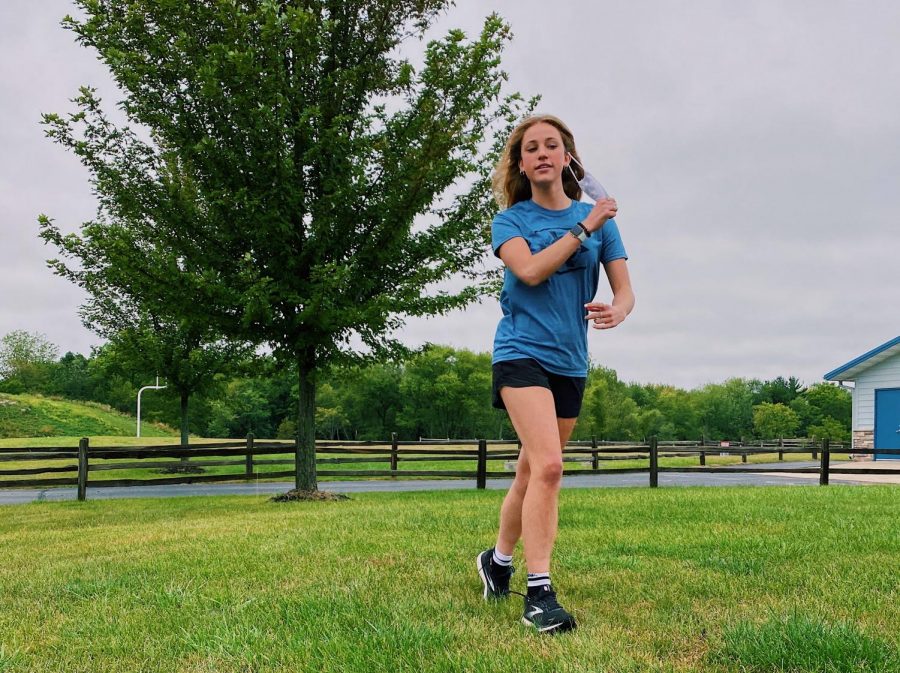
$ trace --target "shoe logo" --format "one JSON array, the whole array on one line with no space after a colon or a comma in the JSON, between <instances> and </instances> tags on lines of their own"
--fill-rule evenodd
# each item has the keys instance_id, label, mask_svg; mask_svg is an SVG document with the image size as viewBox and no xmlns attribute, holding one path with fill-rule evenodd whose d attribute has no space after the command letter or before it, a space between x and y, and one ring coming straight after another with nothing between
<instances>
[{"instance_id":1,"label":"shoe logo","mask_svg":"<svg viewBox=\"0 0 900 673\"><path fill-rule=\"evenodd\" d=\"M535 616L544 612L540 607L534 606L528 614L527 616L530 618Z\"/></svg>"}]
</instances>

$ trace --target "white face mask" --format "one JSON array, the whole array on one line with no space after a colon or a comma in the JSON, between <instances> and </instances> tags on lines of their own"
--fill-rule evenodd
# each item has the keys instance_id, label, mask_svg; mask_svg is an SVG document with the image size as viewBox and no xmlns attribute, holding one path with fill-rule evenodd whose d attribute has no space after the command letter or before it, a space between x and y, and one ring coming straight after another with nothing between
<instances>
[{"instance_id":1,"label":"white face mask","mask_svg":"<svg viewBox=\"0 0 900 673\"><path fill-rule=\"evenodd\" d=\"M573 168L568 164L567 166L585 194L596 202L602 199L608 198L608 194L604 188L595 177L586 171L581 163L569 152L570 160L573 161L582 169L584 177L579 180Z\"/></svg>"}]
</instances>

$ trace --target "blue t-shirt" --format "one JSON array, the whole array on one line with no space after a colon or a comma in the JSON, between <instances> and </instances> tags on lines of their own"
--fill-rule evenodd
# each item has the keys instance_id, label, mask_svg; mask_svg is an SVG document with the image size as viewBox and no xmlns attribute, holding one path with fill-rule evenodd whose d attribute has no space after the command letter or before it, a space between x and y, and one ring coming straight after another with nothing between
<instances>
[{"instance_id":1,"label":"blue t-shirt","mask_svg":"<svg viewBox=\"0 0 900 673\"><path fill-rule=\"evenodd\" d=\"M592 300L597 292L601 265L616 259L628 259L615 220L608 220L599 231L593 233L554 274L537 286L530 286L518 279L510 269L506 268L500 302L503 315L498 325L493 346L492 363L522 358L534 358L548 371L565 376L586 377L588 364L586 311L583 305ZM533 255L554 243L588 215L594 205L574 200L568 208L561 210L549 210L526 199L495 215L492 225L492 246L495 256L502 244L514 237L524 237Z\"/></svg>"}]
</instances>

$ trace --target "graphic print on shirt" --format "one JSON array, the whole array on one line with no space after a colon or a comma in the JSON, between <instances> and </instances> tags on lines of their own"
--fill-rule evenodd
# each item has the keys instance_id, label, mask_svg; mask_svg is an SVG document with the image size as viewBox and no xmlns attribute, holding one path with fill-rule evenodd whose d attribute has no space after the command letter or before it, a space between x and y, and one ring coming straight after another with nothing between
<instances>
[{"instance_id":1,"label":"graphic print on shirt","mask_svg":"<svg viewBox=\"0 0 900 673\"><path fill-rule=\"evenodd\" d=\"M547 228L530 231L527 235L527 240L531 254L536 254L552 245L561 238L569 234L570 228ZM589 264L597 263L597 259L591 256L589 248L585 244L581 244L577 250L556 270L555 274L563 274L585 269Z\"/></svg>"},{"instance_id":2,"label":"graphic print on shirt","mask_svg":"<svg viewBox=\"0 0 900 673\"><path fill-rule=\"evenodd\" d=\"M586 376L588 361L587 336L588 326L584 318L584 304L593 299L597 291L603 265L612 259L627 258L615 221L609 219L601 229L595 232L547 279L534 286L521 281L508 267L504 270L504 281L500 296L502 316L495 334L492 363L521 358L533 358L551 373L574 377ZM565 237L576 223L585 220L592 207L589 203L573 202L568 208L556 211L543 208L529 200L520 202L496 215L492 223L492 248L497 257L503 243L515 237L523 237L532 254L536 254Z\"/></svg>"}]
</instances>

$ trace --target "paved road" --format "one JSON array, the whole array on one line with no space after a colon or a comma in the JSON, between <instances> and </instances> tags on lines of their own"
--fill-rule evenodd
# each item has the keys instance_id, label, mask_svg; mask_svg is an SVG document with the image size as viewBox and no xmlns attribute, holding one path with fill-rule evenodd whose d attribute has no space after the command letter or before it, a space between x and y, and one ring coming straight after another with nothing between
<instances>
[{"instance_id":1,"label":"paved road","mask_svg":"<svg viewBox=\"0 0 900 673\"><path fill-rule=\"evenodd\" d=\"M188 484L126 487L88 487L87 499L144 498L215 495L270 495L285 492L293 486L292 482L261 482L221 484ZM817 475L786 475L733 473L660 473L659 487L686 486L724 486L809 485L817 483ZM319 482L320 489L341 493L475 489L475 480L366 480ZM564 477L563 488L630 487L648 487L649 477L645 474L576 475ZM42 490L30 489L0 490L0 504L18 504L39 501L76 500L76 488L51 488ZM830 482L834 484L855 484L864 481L851 475L831 475ZM486 487L492 489L507 489L512 479L489 479ZM818 467L818 462L808 461L788 464L792 467ZM785 462L752 465L759 468L785 468ZM833 467L860 464L832 463Z\"/></svg>"}]
</instances>

